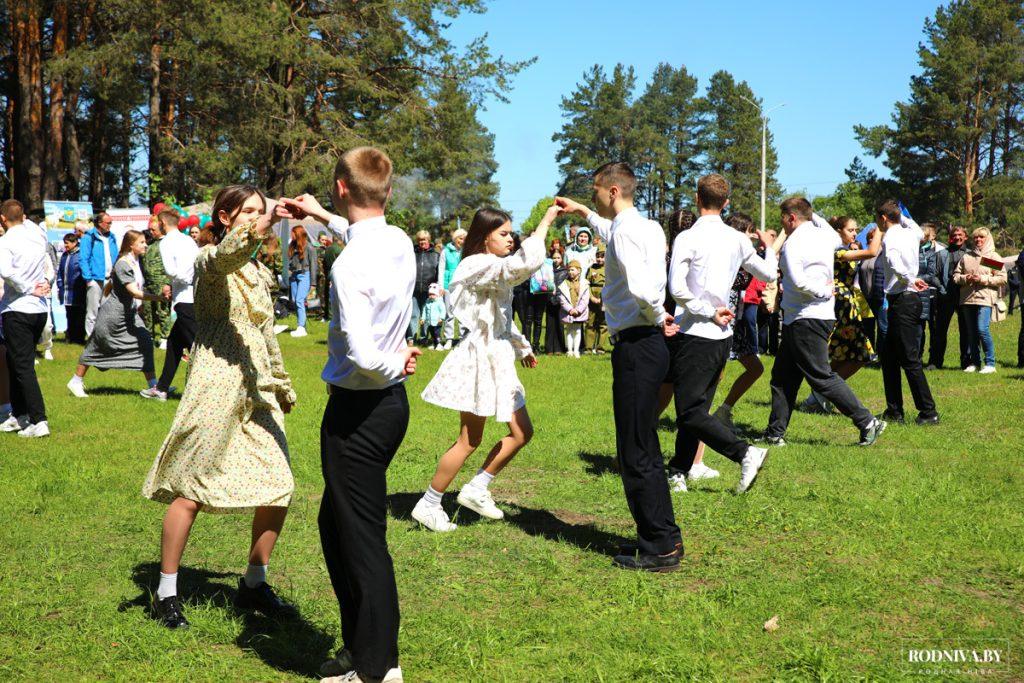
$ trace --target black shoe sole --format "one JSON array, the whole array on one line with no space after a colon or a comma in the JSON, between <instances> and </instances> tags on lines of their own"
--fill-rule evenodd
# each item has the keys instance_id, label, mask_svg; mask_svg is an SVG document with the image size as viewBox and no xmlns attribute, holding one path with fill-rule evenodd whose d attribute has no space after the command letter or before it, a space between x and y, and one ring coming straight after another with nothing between
<instances>
[{"instance_id":1,"label":"black shoe sole","mask_svg":"<svg viewBox=\"0 0 1024 683\"><path fill-rule=\"evenodd\" d=\"M681 565L677 563L677 564L660 567L640 567L623 565L613 561L613 566L622 570L635 571L642 571L650 573L669 573L679 570Z\"/></svg>"}]
</instances>

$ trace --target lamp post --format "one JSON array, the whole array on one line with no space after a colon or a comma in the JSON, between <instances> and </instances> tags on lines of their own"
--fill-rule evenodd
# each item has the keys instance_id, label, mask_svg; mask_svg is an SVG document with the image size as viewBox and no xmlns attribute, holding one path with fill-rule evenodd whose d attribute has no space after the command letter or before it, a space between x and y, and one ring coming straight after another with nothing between
<instances>
[{"instance_id":1,"label":"lamp post","mask_svg":"<svg viewBox=\"0 0 1024 683\"><path fill-rule=\"evenodd\" d=\"M761 113L762 125L761 165L760 228L762 232L765 230L766 210L766 140L768 116L771 112L786 105L781 103L766 112ZM755 107L759 112L763 112L760 104L740 94L740 98Z\"/></svg>"}]
</instances>

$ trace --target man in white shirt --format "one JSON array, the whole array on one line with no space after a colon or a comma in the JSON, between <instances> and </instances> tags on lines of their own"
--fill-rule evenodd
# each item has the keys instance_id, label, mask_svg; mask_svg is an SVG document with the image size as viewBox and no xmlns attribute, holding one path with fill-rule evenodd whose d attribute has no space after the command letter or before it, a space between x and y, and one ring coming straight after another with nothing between
<instances>
[{"instance_id":1,"label":"man in white shirt","mask_svg":"<svg viewBox=\"0 0 1024 683\"><path fill-rule=\"evenodd\" d=\"M921 426L938 424L939 417L920 358L920 346L922 302L918 293L927 290L928 284L918 276L920 243L924 236L919 226L911 219L903 215L898 203L894 200L886 200L876 208L876 223L883 233L884 256L885 293L888 304L888 327L881 355L884 385L887 407L882 418L903 423L904 419L901 368L906 375L916 408L920 412L915 422Z\"/></svg>"},{"instance_id":2,"label":"man in white shirt","mask_svg":"<svg viewBox=\"0 0 1024 683\"><path fill-rule=\"evenodd\" d=\"M183 354L191 348L195 340L197 327L194 310L194 297L193 286L195 262L200 250L193 239L178 229L180 216L174 210L166 209L157 214L165 236L157 243L165 271L171 282L170 288L171 304L176 316L167 340L167 350L162 371L156 385L139 393L143 398L166 400Z\"/></svg>"},{"instance_id":3,"label":"man in white shirt","mask_svg":"<svg viewBox=\"0 0 1024 683\"><path fill-rule=\"evenodd\" d=\"M39 226L25 219L23 206L18 200L10 199L0 204L0 217L6 230L0 240L0 277L3 281L3 296L0 300L0 340L5 340L10 386L11 414L0 426L0 432L17 432L25 438L44 437L50 435L44 401L35 371L35 350L49 319L49 300L50 288L47 273L50 264L46 251L47 243L45 234Z\"/></svg>"},{"instance_id":4,"label":"man in white shirt","mask_svg":"<svg viewBox=\"0 0 1024 683\"><path fill-rule=\"evenodd\" d=\"M676 524L657 433L658 392L667 372L669 360L663 334L676 331L664 307L666 237L659 223L643 218L632 204L637 182L632 169L625 163L608 163L598 169L593 176L594 200L599 216L575 201L560 197L555 202L565 210L584 216L606 243L606 281L602 294L607 326L612 339L613 405L615 419L617 456L627 501L637 526L638 549L615 556L614 563L621 568L660 572L676 570L684 553L680 530Z\"/></svg>"},{"instance_id":5,"label":"man in white shirt","mask_svg":"<svg viewBox=\"0 0 1024 683\"><path fill-rule=\"evenodd\" d=\"M800 386L805 377L813 390L834 404L843 415L850 417L860 432L859 446L871 446L885 429L886 423L874 417L830 366L829 339L836 322L834 295L834 266L835 250L842 245L839 235L827 222L814 214L810 203L804 197L792 197L781 204L782 223L786 235L781 257L783 322L781 340L771 374L772 409L764 439L767 443L782 446Z\"/></svg>"},{"instance_id":6,"label":"man in white shirt","mask_svg":"<svg viewBox=\"0 0 1024 683\"><path fill-rule=\"evenodd\" d=\"M387 224L383 211L391 192L392 164L386 154L372 147L361 147L346 152L337 163L332 191L333 205L345 218L327 213L311 195L282 200L279 210L284 217L300 219L308 215L322 222L346 241L346 247L335 262L330 275L334 294L328 340L328 359L322 374L330 392L321 427L321 454L325 485L318 521L325 560L340 607L344 648L321 668L322 676L335 676L355 671L360 681L402 680L398 662L399 603L391 556L386 545L386 471L405 435L410 411L403 380L415 372L419 350L406 344L416 270L412 241L402 229Z\"/></svg>"},{"instance_id":7,"label":"man in white shirt","mask_svg":"<svg viewBox=\"0 0 1024 683\"><path fill-rule=\"evenodd\" d=\"M730 324L735 315L728 306L731 289L738 271L741 267L756 278L768 282L776 281L778 269L775 252L769 248L764 259L758 256L748 237L722 222L721 212L729 203L729 185L722 175L709 174L698 181L696 200L700 216L690 229L680 232L673 244L669 279L670 291L677 304L675 322L680 331L668 338L670 358L670 377L673 383L677 425L677 448L672 464L684 473L690 472L700 441L740 465L741 475L736 491L746 492L754 483L767 455L767 450L749 445L722 422L709 413L722 372L729 358L733 334ZM758 237L770 248L773 239L759 230Z\"/></svg>"}]
</instances>

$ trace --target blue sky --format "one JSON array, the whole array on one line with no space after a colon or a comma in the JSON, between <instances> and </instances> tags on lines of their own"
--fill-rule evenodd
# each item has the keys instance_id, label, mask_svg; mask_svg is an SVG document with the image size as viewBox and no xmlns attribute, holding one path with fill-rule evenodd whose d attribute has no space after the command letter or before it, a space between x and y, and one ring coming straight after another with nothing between
<instances>
[{"instance_id":1,"label":"blue sky","mask_svg":"<svg viewBox=\"0 0 1024 683\"><path fill-rule=\"evenodd\" d=\"M513 61L538 56L538 61L515 78L509 104L491 101L479 117L494 135L502 205L521 220L537 200L557 188L556 146L550 138L561 127L560 98L572 92L586 69L597 62L610 71L617 61L635 66L639 92L659 62L682 65L698 78L701 93L715 70L727 69L739 80L746 80L768 109L781 102L786 105L772 114L770 123L779 157L778 179L787 190L806 190L810 195L827 194L846 178L843 172L855 154L884 175L883 166L865 155L853 135L852 126L888 123L896 102L908 98L910 76L919 71L917 53L925 18L933 16L940 3L905 0L843 2L798 0L713 2L679 1L613 3L605 0L578 1L492 0L486 14L460 16L448 32L461 45L487 32L492 52Z\"/></svg>"}]
</instances>

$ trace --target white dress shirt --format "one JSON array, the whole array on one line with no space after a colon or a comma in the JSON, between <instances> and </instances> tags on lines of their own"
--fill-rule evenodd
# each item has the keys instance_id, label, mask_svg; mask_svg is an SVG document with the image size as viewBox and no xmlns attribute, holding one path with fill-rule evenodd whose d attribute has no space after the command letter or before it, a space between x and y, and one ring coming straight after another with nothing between
<instances>
[{"instance_id":1,"label":"white dress shirt","mask_svg":"<svg viewBox=\"0 0 1024 683\"><path fill-rule=\"evenodd\" d=\"M665 271L665 259L667 243L663 229L657 222L642 217L634 206L621 212L611 221L599 217L592 212L587 220L606 244L606 283L602 291L602 301L605 311L606 323L611 334L616 334L632 327L662 325L665 317L664 303L666 278Z\"/></svg>"},{"instance_id":2,"label":"white dress shirt","mask_svg":"<svg viewBox=\"0 0 1024 683\"><path fill-rule=\"evenodd\" d=\"M321 378L330 385L353 390L381 389L404 381L406 334L411 316L411 305L416 273L415 257L411 240L403 230L387 224L384 216L359 221L346 227L342 222L332 219L327 226L336 234L343 230L348 243L336 260L330 274L332 285L332 315L328 335L328 359Z\"/></svg>"},{"instance_id":3,"label":"white dress shirt","mask_svg":"<svg viewBox=\"0 0 1024 683\"><path fill-rule=\"evenodd\" d=\"M192 304L194 300L193 286L195 262L200 250L193 239L175 228L159 241L160 254L166 273L171 280L172 294L172 307L180 303Z\"/></svg>"},{"instance_id":4,"label":"white dress shirt","mask_svg":"<svg viewBox=\"0 0 1024 683\"><path fill-rule=\"evenodd\" d=\"M678 306L675 321L680 327L680 333L715 340L726 339L734 334L730 326L723 327L714 322L713 317L719 307L728 307L730 294L738 271L741 267L755 277L766 282L774 282L777 278L778 265L775 252L769 248L764 259L759 256L746 235L725 224L719 215L705 215L698 219L690 229L679 233L673 244L669 280L671 293Z\"/></svg>"},{"instance_id":5,"label":"white dress shirt","mask_svg":"<svg viewBox=\"0 0 1024 683\"><path fill-rule=\"evenodd\" d=\"M115 237L109 233L105 235L97 230L97 237L102 244L102 249L104 256L104 280L109 279L112 270L113 264L109 247L109 240Z\"/></svg>"},{"instance_id":6,"label":"white dress shirt","mask_svg":"<svg viewBox=\"0 0 1024 683\"><path fill-rule=\"evenodd\" d=\"M834 299L834 251L843 244L838 233L816 214L813 219L800 224L786 239L781 253L783 325L801 319L835 320Z\"/></svg>"},{"instance_id":7,"label":"white dress shirt","mask_svg":"<svg viewBox=\"0 0 1024 683\"><path fill-rule=\"evenodd\" d=\"M886 294L898 294L907 290L912 282L918 278L920 244L923 239L923 232L917 223L905 216L901 216L900 225L889 226L883 238L884 256L883 264L885 279L884 290Z\"/></svg>"},{"instance_id":8,"label":"white dress shirt","mask_svg":"<svg viewBox=\"0 0 1024 683\"><path fill-rule=\"evenodd\" d=\"M3 295L0 299L0 314L8 311L33 314L50 312L47 297L34 296L32 292L36 285L47 280L47 271L51 264L46 252L47 244L45 232L36 224L28 220L12 227L0 238L0 277L3 281Z\"/></svg>"}]
</instances>

